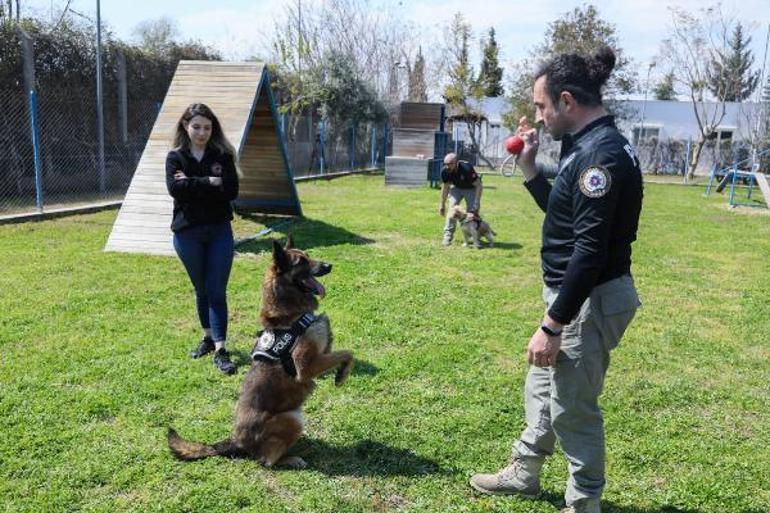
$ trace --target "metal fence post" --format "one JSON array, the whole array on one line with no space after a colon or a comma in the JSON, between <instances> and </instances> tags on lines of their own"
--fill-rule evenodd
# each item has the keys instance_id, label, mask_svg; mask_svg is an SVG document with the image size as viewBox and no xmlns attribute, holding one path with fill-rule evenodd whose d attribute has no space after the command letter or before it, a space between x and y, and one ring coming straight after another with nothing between
<instances>
[{"instance_id":1,"label":"metal fence post","mask_svg":"<svg viewBox=\"0 0 770 513\"><path fill-rule=\"evenodd\" d=\"M383 139L382 158L384 164L387 154L388 131L388 126L387 121L384 125L383 135Z\"/></svg>"},{"instance_id":2,"label":"metal fence post","mask_svg":"<svg viewBox=\"0 0 770 513\"><path fill-rule=\"evenodd\" d=\"M371 150L371 162L370 167L373 168L376 166L376 126L373 122L369 124L371 128L370 134L371 142L370 146Z\"/></svg>"},{"instance_id":3,"label":"metal fence post","mask_svg":"<svg viewBox=\"0 0 770 513\"><path fill-rule=\"evenodd\" d=\"M106 189L106 175L104 145L104 123L103 100L102 65L102 59L101 54L102 50L101 33L100 0L97 0L96 23L96 44L97 48L96 55L96 76L97 114L98 148L99 186L100 192L104 193Z\"/></svg>"},{"instance_id":4,"label":"metal fence post","mask_svg":"<svg viewBox=\"0 0 770 513\"><path fill-rule=\"evenodd\" d=\"M122 144L127 144L128 140L128 114L127 91L127 78L125 54L121 51L117 51L116 56L118 87L118 117Z\"/></svg>"},{"instance_id":5,"label":"metal fence post","mask_svg":"<svg viewBox=\"0 0 770 513\"><path fill-rule=\"evenodd\" d=\"M319 171L322 176L325 170L325 120L321 119L319 123L319 153L320 151L319 160Z\"/></svg>"},{"instance_id":6,"label":"metal fence post","mask_svg":"<svg viewBox=\"0 0 770 513\"><path fill-rule=\"evenodd\" d=\"M349 151L350 160L349 165L351 171L355 169L355 155L356 151L355 144L355 137L356 123L354 120L351 124L350 132Z\"/></svg>"},{"instance_id":7,"label":"metal fence post","mask_svg":"<svg viewBox=\"0 0 770 513\"><path fill-rule=\"evenodd\" d=\"M39 129L38 112L37 95L34 90L29 90L29 103L30 123L32 136L35 176L36 202L36 207L39 212L43 212L43 194L41 166Z\"/></svg>"}]
</instances>

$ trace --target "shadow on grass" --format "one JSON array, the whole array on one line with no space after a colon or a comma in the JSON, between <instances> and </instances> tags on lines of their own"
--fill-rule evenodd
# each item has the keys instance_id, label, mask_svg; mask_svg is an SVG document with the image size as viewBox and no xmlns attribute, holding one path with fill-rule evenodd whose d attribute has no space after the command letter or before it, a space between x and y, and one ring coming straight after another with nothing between
<instances>
[{"instance_id":1,"label":"shadow on grass","mask_svg":"<svg viewBox=\"0 0 770 513\"><path fill-rule=\"evenodd\" d=\"M631 506L619 505L612 502L602 500L601 509L603 513L700 513L697 509L675 507L666 505L654 508L643 508ZM564 507L564 501L562 495L549 491L543 491L537 500L548 502L558 509ZM758 510L756 511L748 511L745 513L760 513Z\"/></svg>"},{"instance_id":2,"label":"shadow on grass","mask_svg":"<svg viewBox=\"0 0 770 513\"><path fill-rule=\"evenodd\" d=\"M301 457L307 461L309 469L321 472L331 476L341 475L362 477L367 476L421 476L440 472L439 465L433 461L415 454L411 451L392 447L377 441L369 440L363 440L352 446L333 446L322 440L306 437L302 437L290 451L291 454Z\"/></svg>"},{"instance_id":3,"label":"shadow on grass","mask_svg":"<svg viewBox=\"0 0 770 513\"><path fill-rule=\"evenodd\" d=\"M354 366L352 371L352 375L357 375L372 376L379 372L379 368L374 365L363 360L358 359L354 357Z\"/></svg>"},{"instance_id":4,"label":"shadow on grass","mask_svg":"<svg viewBox=\"0 0 770 513\"><path fill-rule=\"evenodd\" d=\"M641 508L630 506L622 506L609 502L602 502L602 511L608 513L699 513L700 510L688 508L682 508L666 505L655 508ZM757 511L753 512L749 511L745 513L760 513Z\"/></svg>"},{"instance_id":5,"label":"shadow on grass","mask_svg":"<svg viewBox=\"0 0 770 513\"><path fill-rule=\"evenodd\" d=\"M239 214L243 219L264 225L272 229L273 233L281 234L285 238L289 233L293 234L295 246L304 250L312 248L348 244L358 245L371 244L375 241L321 221L308 218L288 218L249 213ZM241 253L259 253L272 251L272 239L264 237L269 234L262 230L260 232L236 242L236 250Z\"/></svg>"},{"instance_id":6,"label":"shadow on grass","mask_svg":"<svg viewBox=\"0 0 770 513\"><path fill-rule=\"evenodd\" d=\"M250 367L252 361L250 353L246 351L238 349L234 350L228 349L229 354L230 352L231 359L238 369L245 366Z\"/></svg>"},{"instance_id":7,"label":"shadow on grass","mask_svg":"<svg viewBox=\"0 0 770 513\"><path fill-rule=\"evenodd\" d=\"M501 242L496 240L494 246L494 247L499 249L516 250L522 249L523 247L522 245L516 242Z\"/></svg>"}]
</instances>

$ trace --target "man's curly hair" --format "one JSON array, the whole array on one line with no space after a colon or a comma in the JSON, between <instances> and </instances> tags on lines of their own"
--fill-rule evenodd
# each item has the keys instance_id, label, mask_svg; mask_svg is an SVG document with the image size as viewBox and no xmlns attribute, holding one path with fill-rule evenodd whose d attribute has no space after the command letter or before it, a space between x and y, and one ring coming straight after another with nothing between
<instances>
[{"instance_id":1,"label":"man's curly hair","mask_svg":"<svg viewBox=\"0 0 770 513\"><path fill-rule=\"evenodd\" d=\"M616 58L612 49L607 46L602 46L593 55L586 57L576 54L560 54L543 63L536 72L535 79L546 76L546 88L552 101L557 106L561 92L565 91L570 92L579 104L587 106L596 106L602 104L601 89L608 79L616 63Z\"/></svg>"}]
</instances>

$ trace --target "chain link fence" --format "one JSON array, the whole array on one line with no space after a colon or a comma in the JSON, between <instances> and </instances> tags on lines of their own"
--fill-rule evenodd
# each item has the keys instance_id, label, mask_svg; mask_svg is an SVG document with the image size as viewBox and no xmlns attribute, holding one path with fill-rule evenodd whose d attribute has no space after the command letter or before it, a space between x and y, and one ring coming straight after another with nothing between
<instances>
[{"instance_id":1,"label":"chain link fence","mask_svg":"<svg viewBox=\"0 0 770 513\"><path fill-rule=\"evenodd\" d=\"M696 141L675 139L661 140L653 138L639 142L634 146L635 154L639 160L642 173L652 175L674 175L685 176L689 169L688 164L695 147ZM718 171L728 167L736 162L747 161L751 163L754 150L748 141L707 141L702 150L695 175L702 177L710 176L712 169ZM542 134L539 155L552 163L559 161L561 143L552 139L548 134ZM770 155L761 155L753 165L759 172L770 173ZM756 153L759 154L770 147L770 140L756 148Z\"/></svg>"},{"instance_id":2,"label":"chain link fence","mask_svg":"<svg viewBox=\"0 0 770 513\"><path fill-rule=\"evenodd\" d=\"M129 100L127 109L122 114L117 98L104 98L104 167L100 166L98 144L96 99L93 94L81 94L77 91L62 89L37 92L36 110L28 96L17 90L0 90L0 107L5 121L0 128L0 142L5 151L0 154L0 216L14 215L121 200L125 194L161 106L160 100ZM305 115L295 120L285 114L278 118L286 138L288 158L295 177L323 176L344 171L374 169L384 166L384 156L390 151L391 135L386 124L321 121ZM35 162L36 149L38 162L37 169Z\"/></svg>"},{"instance_id":3,"label":"chain link fence","mask_svg":"<svg viewBox=\"0 0 770 513\"><path fill-rule=\"evenodd\" d=\"M348 121L331 121L318 119L311 116L294 116L283 115L281 121L286 140L289 159L295 178L322 176L339 172L382 168L392 143L392 135L387 123L359 123Z\"/></svg>"},{"instance_id":4,"label":"chain link fence","mask_svg":"<svg viewBox=\"0 0 770 513\"><path fill-rule=\"evenodd\" d=\"M104 166L100 165L98 143L96 102L94 96L81 94L70 89L40 91L34 97L15 90L0 90L0 104L5 120L0 129L0 143L5 150L0 156L0 215L11 215L120 200L126 192L158 112L159 103L153 100L131 101L127 116L120 116L117 101L105 100L104 105Z\"/></svg>"}]
</instances>

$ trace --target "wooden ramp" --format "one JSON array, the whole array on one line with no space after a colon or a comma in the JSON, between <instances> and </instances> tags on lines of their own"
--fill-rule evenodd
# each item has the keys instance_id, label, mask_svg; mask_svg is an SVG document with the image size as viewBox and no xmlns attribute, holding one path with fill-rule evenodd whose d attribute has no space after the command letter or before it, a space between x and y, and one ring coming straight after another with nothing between
<instances>
[{"instance_id":1,"label":"wooden ramp","mask_svg":"<svg viewBox=\"0 0 770 513\"><path fill-rule=\"evenodd\" d=\"M759 187L765 202L767 208L770 208L770 186L768 183L766 175L761 173L754 173L754 177Z\"/></svg>"},{"instance_id":2,"label":"wooden ramp","mask_svg":"<svg viewBox=\"0 0 770 513\"><path fill-rule=\"evenodd\" d=\"M180 61L104 250L165 255L175 255L170 227L174 200L168 195L165 180L165 162L175 127L185 108L192 103L206 103L219 118L226 135L238 151L242 175L236 205L238 209L270 214L297 215L302 214L286 152L285 142L281 134L267 70L262 63L234 63L203 61Z\"/></svg>"}]
</instances>

